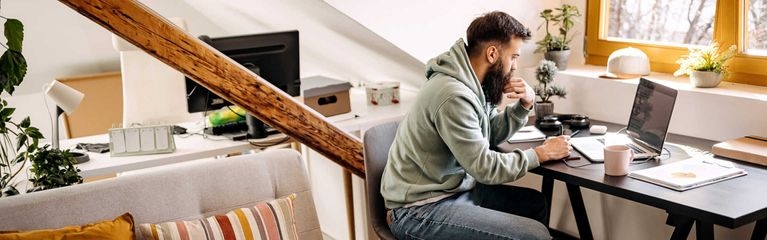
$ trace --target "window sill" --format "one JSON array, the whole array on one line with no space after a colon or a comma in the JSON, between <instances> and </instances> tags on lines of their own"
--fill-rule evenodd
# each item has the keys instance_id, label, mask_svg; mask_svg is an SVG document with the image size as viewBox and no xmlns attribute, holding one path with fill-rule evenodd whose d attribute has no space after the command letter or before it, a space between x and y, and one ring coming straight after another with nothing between
<instances>
[{"instance_id":1,"label":"window sill","mask_svg":"<svg viewBox=\"0 0 767 240\"><path fill-rule=\"evenodd\" d=\"M668 132L718 141L727 140L748 135L756 135L767 136L767 130L760 120L767 119L767 87L727 82L722 82L717 88L696 88L691 85L687 77L675 77L669 74L659 73L652 73L646 78L671 87L679 91ZM597 77L605 71L605 66L579 65L570 65L567 70L559 72L553 84L564 87L568 91L566 99L554 98L555 112L583 114L593 119L620 124L627 124L639 78L627 79L609 79ZM534 68L524 68L520 73L531 85L536 84Z\"/></svg>"},{"instance_id":2,"label":"window sill","mask_svg":"<svg viewBox=\"0 0 767 240\"><path fill-rule=\"evenodd\" d=\"M687 76L676 77L671 74L653 72L649 75L643 77L647 79L653 80L683 92L690 92L713 95L725 96L762 101L767 103L767 87L728 82L723 81L716 88L696 88L691 85ZM587 78L592 78L607 81L614 81L625 82L634 84L638 84L638 78L626 79L615 79L599 78L598 76L605 72L606 67L602 66L588 65L569 65L567 70L558 72L559 74Z\"/></svg>"}]
</instances>

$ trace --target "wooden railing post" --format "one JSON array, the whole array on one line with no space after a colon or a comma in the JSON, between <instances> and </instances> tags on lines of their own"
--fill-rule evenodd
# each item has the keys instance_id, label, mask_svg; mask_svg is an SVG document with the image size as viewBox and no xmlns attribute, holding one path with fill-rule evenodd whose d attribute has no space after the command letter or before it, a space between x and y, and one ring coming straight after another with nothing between
<instances>
[{"instance_id":1,"label":"wooden railing post","mask_svg":"<svg viewBox=\"0 0 767 240\"><path fill-rule=\"evenodd\" d=\"M322 116L273 86L263 79L182 30L136 0L59 0L61 2L177 70L194 79L201 85L231 102L244 108L257 118L327 157L361 178L365 177L361 140L341 130L330 123Z\"/></svg>"}]
</instances>

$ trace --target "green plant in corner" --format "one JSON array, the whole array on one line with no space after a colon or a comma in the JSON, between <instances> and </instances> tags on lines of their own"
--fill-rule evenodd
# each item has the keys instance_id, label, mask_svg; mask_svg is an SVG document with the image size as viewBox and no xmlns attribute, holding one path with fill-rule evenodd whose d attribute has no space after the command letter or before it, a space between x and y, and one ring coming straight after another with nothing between
<instances>
[{"instance_id":1,"label":"green plant in corner","mask_svg":"<svg viewBox=\"0 0 767 240\"><path fill-rule=\"evenodd\" d=\"M30 180L34 181L41 180L31 189L26 192L53 188L82 181L74 169L75 176L72 176L71 163L72 159L67 152L60 153L46 148L39 149L39 140L44 138L38 128L32 126L30 118L26 117L18 123L12 116L16 109L9 106L7 100L0 98L0 197L20 194L16 186L22 180L16 179L20 172L27 170L26 165L29 159L39 160L50 157L44 164L33 163L34 175ZM16 87L22 83L27 71L27 63L22 53L23 31L24 26L21 21L0 16L5 21L3 30L6 40L6 44L0 44L5 50L0 59L0 93L7 92L8 96L12 96ZM54 171L63 166L65 170L57 175ZM53 162L62 164L54 166ZM69 165L65 159L70 159Z\"/></svg>"},{"instance_id":2,"label":"green plant in corner","mask_svg":"<svg viewBox=\"0 0 767 240\"><path fill-rule=\"evenodd\" d=\"M732 45L727 49L723 51L720 51L718 42L715 42L707 46L700 48L689 48L689 54L682 57L676 61L680 66L680 68L674 72L674 76L691 75L693 71L699 71L721 73L725 79L729 74L727 61L733 57L736 53L737 49L736 45Z\"/></svg>"},{"instance_id":3,"label":"green plant in corner","mask_svg":"<svg viewBox=\"0 0 767 240\"><path fill-rule=\"evenodd\" d=\"M534 53L544 53L550 51L562 51L570 49L569 44L572 40L573 36L567 36L578 21L577 17L581 17L582 15L576 6L564 4L561 7L553 9L544 9L539 15L544 21L538 28L545 27L546 33L545 37L536 43L537 47ZM552 35L550 31L550 26L558 26L559 35Z\"/></svg>"},{"instance_id":4,"label":"green plant in corner","mask_svg":"<svg viewBox=\"0 0 767 240\"><path fill-rule=\"evenodd\" d=\"M15 111L15 108L9 107L8 102L4 99L0 99L0 196L14 195L19 193L15 186L17 183L15 177L23 170L29 155L37 150L38 146L38 140L44 137L37 128L31 126L31 122L28 116L20 122L13 121L12 115ZM4 28L4 35L7 41L7 44L0 44L6 49L0 58L0 93L4 91L12 95L16 87L21 84L26 73L27 67L26 61L22 53L23 29L23 24L18 19L10 19L0 16L0 18L5 19Z\"/></svg>"}]
</instances>

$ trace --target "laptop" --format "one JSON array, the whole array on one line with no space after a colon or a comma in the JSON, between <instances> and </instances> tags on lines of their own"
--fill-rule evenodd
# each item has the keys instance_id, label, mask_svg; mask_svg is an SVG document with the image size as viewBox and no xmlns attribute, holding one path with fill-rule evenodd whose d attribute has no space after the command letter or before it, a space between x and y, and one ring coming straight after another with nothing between
<instances>
[{"instance_id":1,"label":"laptop","mask_svg":"<svg viewBox=\"0 0 767 240\"><path fill-rule=\"evenodd\" d=\"M572 138L570 142L574 149L578 151L583 157L593 162L603 162L604 158L603 149L605 145L614 145L623 144L628 146L634 151L635 159L648 159L660 156L664 144L672 114L677 94L676 90L640 77L640 82L637 89L625 134L615 134L604 136L592 136L588 137Z\"/></svg>"}]
</instances>

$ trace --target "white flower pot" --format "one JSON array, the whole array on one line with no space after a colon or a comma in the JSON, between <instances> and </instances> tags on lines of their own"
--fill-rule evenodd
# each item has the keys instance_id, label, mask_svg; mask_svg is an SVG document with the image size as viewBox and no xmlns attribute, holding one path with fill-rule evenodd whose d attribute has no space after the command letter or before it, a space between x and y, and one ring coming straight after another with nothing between
<instances>
[{"instance_id":1,"label":"white flower pot","mask_svg":"<svg viewBox=\"0 0 767 240\"><path fill-rule=\"evenodd\" d=\"M700 88L709 88L716 87L720 83L723 78L723 73L718 73L707 71L692 71L690 76L690 80L693 86Z\"/></svg>"}]
</instances>

